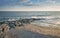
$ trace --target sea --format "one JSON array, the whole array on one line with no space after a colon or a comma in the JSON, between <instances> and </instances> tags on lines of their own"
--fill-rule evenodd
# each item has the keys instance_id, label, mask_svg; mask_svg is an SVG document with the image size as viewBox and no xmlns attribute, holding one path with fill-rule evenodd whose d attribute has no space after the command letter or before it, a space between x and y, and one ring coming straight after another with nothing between
<instances>
[{"instance_id":1,"label":"sea","mask_svg":"<svg viewBox=\"0 0 60 38\"><path fill-rule=\"evenodd\" d=\"M6 21L13 21L14 20L14 21L19 19L22 18L22 19L30 19L30 18L34 18L37 19L40 18L40 20L36 20L36 21L31 22L31 24L36 24L36 25L44 26L44 27L47 26L47 27L52 27L52 26L60 27L60 11L0 11L0 22L7 20ZM43 19L41 19L42 17ZM43 20L44 19L44 20Z\"/></svg>"}]
</instances>

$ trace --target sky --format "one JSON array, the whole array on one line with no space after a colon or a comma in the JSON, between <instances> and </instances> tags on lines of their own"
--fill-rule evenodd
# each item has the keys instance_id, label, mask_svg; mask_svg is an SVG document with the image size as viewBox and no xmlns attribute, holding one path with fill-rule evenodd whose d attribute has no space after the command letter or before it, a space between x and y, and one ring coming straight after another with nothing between
<instances>
[{"instance_id":1,"label":"sky","mask_svg":"<svg viewBox=\"0 0 60 38\"><path fill-rule=\"evenodd\" d=\"M0 11L60 11L60 0L0 0Z\"/></svg>"}]
</instances>

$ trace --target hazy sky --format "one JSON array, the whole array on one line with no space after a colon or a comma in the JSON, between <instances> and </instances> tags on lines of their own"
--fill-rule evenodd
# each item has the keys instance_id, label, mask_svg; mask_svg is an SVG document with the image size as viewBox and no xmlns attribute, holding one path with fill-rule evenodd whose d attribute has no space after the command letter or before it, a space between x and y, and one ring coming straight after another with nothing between
<instances>
[{"instance_id":1,"label":"hazy sky","mask_svg":"<svg viewBox=\"0 0 60 38\"><path fill-rule=\"evenodd\" d=\"M60 11L60 0L0 0L0 11Z\"/></svg>"}]
</instances>

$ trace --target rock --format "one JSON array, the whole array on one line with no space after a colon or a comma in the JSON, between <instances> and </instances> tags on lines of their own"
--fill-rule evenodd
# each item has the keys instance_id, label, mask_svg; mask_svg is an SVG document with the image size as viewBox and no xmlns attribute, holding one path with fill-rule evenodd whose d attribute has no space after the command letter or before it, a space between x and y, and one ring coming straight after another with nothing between
<instances>
[{"instance_id":1,"label":"rock","mask_svg":"<svg viewBox=\"0 0 60 38\"><path fill-rule=\"evenodd\" d=\"M1 25L0 26L0 38L3 38L7 36L9 31L9 27L10 28L7 24L3 24Z\"/></svg>"},{"instance_id":2,"label":"rock","mask_svg":"<svg viewBox=\"0 0 60 38\"><path fill-rule=\"evenodd\" d=\"M9 27L10 29L9 25L5 24L2 24L3 29L2 27L3 30L4 28L4 32L9 31Z\"/></svg>"},{"instance_id":3,"label":"rock","mask_svg":"<svg viewBox=\"0 0 60 38\"><path fill-rule=\"evenodd\" d=\"M12 28L16 28L14 27L16 26L14 21L10 21L9 24L10 29Z\"/></svg>"},{"instance_id":4,"label":"rock","mask_svg":"<svg viewBox=\"0 0 60 38\"><path fill-rule=\"evenodd\" d=\"M16 26L20 27L18 26L22 26L22 23L18 21L16 21L15 25L16 23Z\"/></svg>"},{"instance_id":5,"label":"rock","mask_svg":"<svg viewBox=\"0 0 60 38\"><path fill-rule=\"evenodd\" d=\"M0 38L3 38L4 37L4 33L0 30Z\"/></svg>"}]
</instances>

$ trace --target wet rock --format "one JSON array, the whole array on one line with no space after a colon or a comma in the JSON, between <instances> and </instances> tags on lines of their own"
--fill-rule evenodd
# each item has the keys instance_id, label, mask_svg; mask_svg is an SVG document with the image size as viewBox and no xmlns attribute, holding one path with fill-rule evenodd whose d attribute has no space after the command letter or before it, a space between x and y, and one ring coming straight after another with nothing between
<instances>
[{"instance_id":1,"label":"wet rock","mask_svg":"<svg viewBox=\"0 0 60 38\"><path fill-rule=\"evenodd\" d=\"M15 28L16 24L15 26L15 22L11 21L12 22L9 22L10 29L13 28Z\"/></svg>"},{"instance_id":2,"label":"wet rock","mask_svg":"<svg viewBox=\"0 0 60 38\"><path fill-rule=\"evenodd\" d=\"M7 36L8 34L9 28L10 28L7 24L3 24L1 25L0 26L0 38L3 38Z\"/></svg>"},{"instance_id":3,"label":"wet rock","mask_svg":"<svg viewBox=\"0 0 60 38\"><path fill-rule=\"evenodd\" d=\"M3 38L4 37L4 33L0 30L0 38Z\"/></svg>"},{"instance_id":4,"label":"wet rock","mask_svg":"<svg viewBox=\"0 0 60 38\"><path fill-rule=\"evenodd\" d=\"M15 25L16 23L16 26L20 27L18 26L22 26L22 23L18 21L16 21Z\"/></svg>"}]
</instances>

